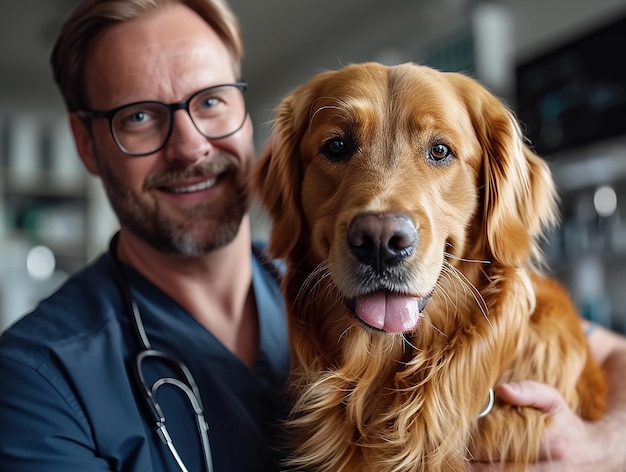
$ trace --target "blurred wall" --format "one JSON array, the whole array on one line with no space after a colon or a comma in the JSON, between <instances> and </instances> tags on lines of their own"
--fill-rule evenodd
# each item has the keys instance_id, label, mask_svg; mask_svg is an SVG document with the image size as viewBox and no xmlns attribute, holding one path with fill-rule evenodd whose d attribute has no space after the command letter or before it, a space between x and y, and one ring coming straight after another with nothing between
<instances>
[{"instance_id":1,"label":"blurred wall","mask_svg":"<svg viewBox=\"0 0 626 472\"><path fill-rule=\"evenodd\" d=\"M77 268L106 248L107 239L117 226L97 181L85 174L68 138L64 109L50 77L47 62L54 31L74 0L0 0L0 15L5 17L0 33L0 49L16 60L0 63L0 265L0 329L21 315ZM324 0L312 4L323 9L308 30L304 26L308 19L298 17L298 9L287 0L230 0L240 16L248 44L243 77L250 82L249 108L256 125L256 142L261 151L270 128L273 108L288 92L322 69L335 69L345 63L375 60L390 64L411 61L422 62L464 37L477 22L492 20L475 17L478 7L494 4L505 12L503 19L508 26L489 41L500 48L476 61L492 59L491 54L505 54L494 65L499 82L491 85L496 93L512 104L513 65L619 16L626 14L626 2L619 0L508 0L493 3L464 0L405 0L353 2L358 7L331 20L333 2ZM618 163L626 160L625 138L617 138L608 143L599 143L563 155L553 167L567 213L563 230L551 237L547 250L556 273L573 289L586 315L622 330L626 324L626 278L624 250L619 242L610 252L605 250L608 237L620 240L625 219L624 170ZM608 217L599 217L593 208L594 191L605 184L614 186L618 200L616 212ZM32 255L32 250L40 245L53 248L55 266L47 278L32 274L45 274L50 262L43 253ZM270 226L256 206L253 210L256 236L265 237ZM30 45L39 67L24 59L19 47L21 43ZM56 14L57 18L44 33L33 26ZM15 7L33 21L7 20ZM47 34L48 42L41 42L41 34ZM617 55L623 46L615 45ZM284 25L291 25L287 36Z\"/></svg>"}]
</instances>

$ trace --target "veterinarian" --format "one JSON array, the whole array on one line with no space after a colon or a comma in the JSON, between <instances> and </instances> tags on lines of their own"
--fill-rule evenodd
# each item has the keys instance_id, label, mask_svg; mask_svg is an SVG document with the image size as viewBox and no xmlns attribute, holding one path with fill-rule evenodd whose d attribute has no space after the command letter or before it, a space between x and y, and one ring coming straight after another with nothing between
<instances>
[{"instance_id":1,"label":"veterinarian","mask_svg":"<svg viewBox=\"0 0 626 472\"><path fill-rule=\"evenodd\" d=\"M55 76L66 103L76 147L88 171L101 178L121 227L108 252L75 276L3 335L0 345L0 470L13 472L160 471L232 471L277 470L276 425L287 410L283 394L289 362L284 309L272 270L253 250L247 207L247 180L254 155L251 123L245 107L245 84L241 83L242 43L236 18L222 0L87 0L68 19L51 55ZM552 470L582 470L592 462L595 470L624 470L626 463L626 341L600 327L588 335L590 343L612 377L611 412L597 425L580 423L558 395L540 384L528 383L500 387L499 393L505 400L542 409L554 415L554 426L543 440L554 461Z\"/></svg>"},{"instance_id":2,"label":"veterinarian","mask_svg":"<svg viewBox=\"0 0 626 472\"><path fill-rule=\"evenodd\" d=\"M2 336L0 354L0 470L9 472L166 471L276 471L278 457L273 449L276 423L285 410L282 394L289 365L284 309L274 277L252 253L247 184L254 157L253 128L245 106L245 84L240 83L242 44L236 18L221 0L175 2L164 0L88 0L66 21L52 55L54 74L66 103L77 149L88 171L101 178L121 227L108 253L68 281L60 290Z\"/></svg>"}]
</instances>

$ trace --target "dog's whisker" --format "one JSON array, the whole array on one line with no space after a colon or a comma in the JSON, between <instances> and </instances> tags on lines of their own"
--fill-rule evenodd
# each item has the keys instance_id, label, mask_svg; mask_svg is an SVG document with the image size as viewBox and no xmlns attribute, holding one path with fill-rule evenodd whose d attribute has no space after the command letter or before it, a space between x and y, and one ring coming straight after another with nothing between
<instances>
[{"instance_id":1,"label":"dog's whisker","mask_svg":"<svg viewBox=\"0 0 626 472\"><path fill-rule=\"evenodd\" d=\"M354 326L355 325L349 324L340 335L338 338L338 344L340 344L343 338Z\"/></svg>"},{"instance_id":2,"label":"dog's whisker","mask_svg":"<svg viewBox=\"0 0 626 472\"><path fill-rule=\"evenodd\" d=\"M492 262L488 260L481 260L469 259L456 256L448 252L444 252L444 255L448 258L457 260L463 262L474 263L485 264L489 265Z\"/></svg>"},{"instance_id":3,"label":"dog's whisker","mask_svg":"<svg viewBox=\"0 0 626 472\"><path fill-rule=\"evenodd\" d=\"M313 101L310 108L310 113L309 124L307 130L309 133L313 124L314 119L318 113L324 110L337 110L341 112L345 113L348 107L347 103L335 97L326 96L322 96ZM337 103L337 105L324 105L319 107L313 111L313 110L317 103L322 100L326 100L333 101Z\"/></svg>"},{"instance_id":4,"label":"dog's whisker","mask_svg":"<svg viewBox=\"0 0 626 472\"><path fill-rule=\"evenodd\" d=\"M452 283L455 288L456 297L458 300L458 292L457 290L459 287L463 289L463 293L467 298L467 293L469 292L482 310L482 307L474 295L473 291L477 291L476 287L467 279L463 273L458 270L453 266L446 263L443 268L443 273L447 274L448 278ZM454 283L455 279L458 283Z\"/></svg>"},{"instance_id":5,"label":"dog's whisker","mask_svg":"<svg viewBox=\"0 0 626 472\"><path fill-rule=\"evenodd\" d=\"M405 333L402 334L403 353L405 353L405 351L404 349L406 345L410 346L412 349L417 351L419 349L410 341Z\"/></svg>"},{"instance_id":6,"label":"dog's whisker","mask_svg":"<svg viewBox=\"0 0 626 472\"><path fill-rule=\"evenodd\" d=\"M449 314L450 308L449 303L455 308L453 313L456 317L456 309L457 305L450 295L447 290L441 288L441 285L438 280L435 289L441 289L437 291L442 297L445 302L445 312ZM442 277L444 277L450 281L450 285L454 288L456 297L454 297L458 299L458 295L457 284L453 283L452 276L446 270L442 270Z\"/></svg>"},{"instance_id":7,"label":"dog's whisker","mask_svg":"<svg viewBox=\"0 0 626 472\"><path fill-rule=\"evenodd\" d=\"M444 269L449 269L449 272L453 274L461 283L464 288L469 288L471 293L477 294L483 303L482 304L477 300L480 306L484 306L486 311L486 305L482 296L479 291L467 278L464 274L446 261L444 264ZM468 263L474 263L486 265L490 265L492 261L486 260L481 260L458 257L449 252L444 251L444 255L446 258ZM449 242L445 242L446 247L453 248L453 245ZM463 277L462 281L459 277ZM477 299L475 295L473 299ZM484 311L483 314L487 317ZM454 284L455 288L456 284Z\"/></svg>"},{"instance_id":8,"label":"dog's whisker","mask_svg":"<svg viewBox=\"0 0 626 472\"><path fill-rule=\"evenodd\" d=\"M455 315L458 310L459 299L462 293L463 299L463 303L467 301L468 288L470 292L471 290L461 277L458 270L451 266L449 267L444 265L442 273L446 275L447 280L449 280L451 285L454 289L454 301L451 297L449 301L453 304L455 311ZM468 282L470 285L472 284Z\"/></svg>"},{"instance_id":9,"label":"dog's whisker","mask_svg":"<svg viewBox=\"0 0 626 472\"><path fill-rule=\"evenodd\" d=\"M301 285L294 299L292 309L303 309L311 299L315 299L319 291L319 288L323 281L331 275L327 272L323 272L323 268L319 268L319 270L315 270ZM316 277L315 274L321 274Z\"/></svg>"},{"instance_id":10,"label":"dog's whisker","mask_svg":"<svg viewBox=\"0 0 626 472\"><path fill-rule=\"evenodd\" d=\"M463 273L450 264L446 263L444 265L444 270L458 280L463 287L467 289L476 303L477 306L480 310L484 318L492 328L492 325L488 315L488 308L483 296L480 292Z\"/></svg>"},{"instance_id":11,"label":"dog's whisker","mask_svg":"<svg viewBox=\"0 0 626 472\"><path fill-rule=\"evenodd\" d=\"M330 274L328 271L328 266L326 262L322 262L309 274L302 284L297 295L296 296L296 300L300 299L302 296L316 292L318 286L322 283L324 279L330 276Z\"/></svg>"},{"instance_id":12,"label":"dog's whisker","mask_svg":"<svg viewBox=\"0 0 626 472\"><path fill-rule=\"evenodd\" d=\"M433 320L428 319L428 317L424 316L424 322L428 323L434 330L443 336L447 338L449 338L449 335L447 334L435 325L432 321ZM428 312L425 312L425 316L427 313Z\"/></svg>"},{"instance_id":13,"label":"dog's whisker","mask_svg":"<svg viewBox=\"0 0 626 472\"><path fill-rule=\"evenodd\" d=\"M309 124L308 128L309 133L312 128L314 119L318 113L324 110L332 109L341 111L341 108L340 108L336 106L326 105L328 106L323 106L314 111L311 116L309 122Z\"/></svg>"},{"instance_id":14,"label":"dog's whisker","mask_svg":"<svg viewBox=\"0 0 626 472\"><path fill-rule=\"evenodd\" d=\"M342 299L341 297L336 290L336 287L331 277L331 283L325 285L324 292L324 297L329 300L333 300L335 303L341 300ZM325 277L330 277L330 274L326 274Z\"/></svg>"}]
</instances>

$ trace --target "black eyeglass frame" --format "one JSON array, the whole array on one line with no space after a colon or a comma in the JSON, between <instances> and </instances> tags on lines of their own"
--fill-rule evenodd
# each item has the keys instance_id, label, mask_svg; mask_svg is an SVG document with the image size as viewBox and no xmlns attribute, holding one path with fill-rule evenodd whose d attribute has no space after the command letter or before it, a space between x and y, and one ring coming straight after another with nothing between
<instances>
[{"instance_id":1,"label":"black eyeglass frame","mask_svg":"<svg viewBox=\"0 0 626 472\"><path fill-rule=\"evenodd\" d=\"M168 143L172 133L174 124L173 113L184 108L198 132L208 139L222 139L231 136L240 130L243 126L246 120L248 113L246 95L248 84L245 82L235 82L216 85L202 89L194 93L185 100L168 104L157 100L144 100L121 105L112 109L106 110L78 109L76 112L79 117L84 120L89 120L95 118L106 118L108 122L110 132L117 146L121 151L129 156L136 157L146 156L157 152L163 149ZM140 105L143 104L157 104L165 106L168 110L170 114L169 126L162 145L150 152L134 153L127 150L119 141L114 130L113 123L113 119L118 112L128 107ZM230 86L239 89L243 96L244 104L244 112L242 121L236 129L223 135L208 135L204 133L199 129L190 113L189 108L190 103L196 96L221 87Z\"/></svg>"}]
</instances>

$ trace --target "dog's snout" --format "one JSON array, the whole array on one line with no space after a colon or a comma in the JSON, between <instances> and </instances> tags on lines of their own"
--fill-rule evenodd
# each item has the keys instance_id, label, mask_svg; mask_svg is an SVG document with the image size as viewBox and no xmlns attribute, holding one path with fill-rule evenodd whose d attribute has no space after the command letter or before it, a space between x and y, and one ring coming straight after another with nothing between
<instances>
[{"instance_id":1,"label":"dog's snout","mask_svg":"<svg viewBox=\"0 0 626 472\"><path fill-rule=\"evenodd\" d=\"M359 261L372 267L378 273L382 273L388 268L397 264L413 253L417 243L418 236L416 227L408 216L401 214L369 214L360 215L354 218L349 227L347 238L351 251Z\"/></svg>"}]
</instances>

